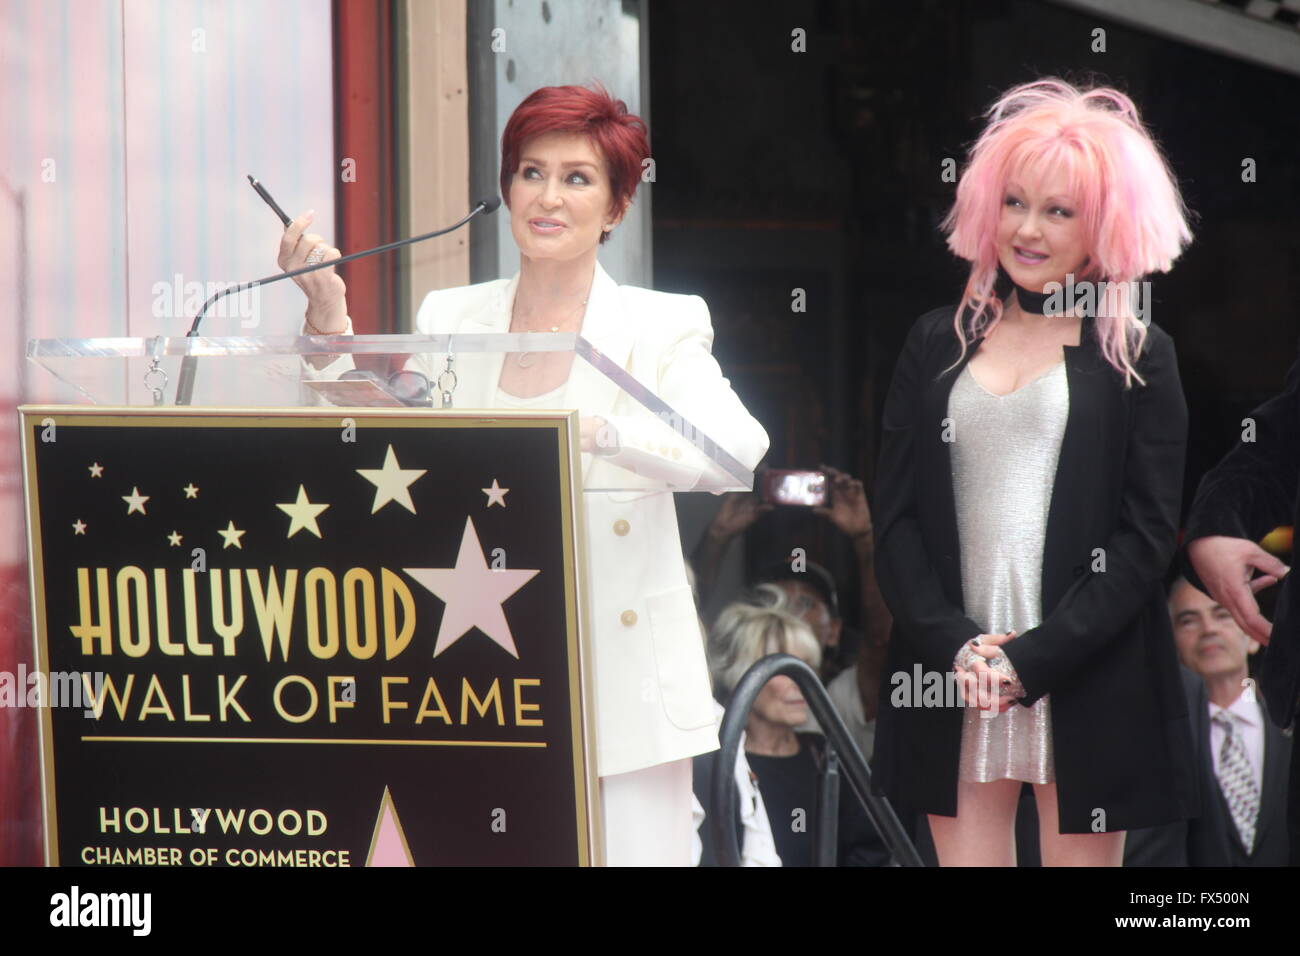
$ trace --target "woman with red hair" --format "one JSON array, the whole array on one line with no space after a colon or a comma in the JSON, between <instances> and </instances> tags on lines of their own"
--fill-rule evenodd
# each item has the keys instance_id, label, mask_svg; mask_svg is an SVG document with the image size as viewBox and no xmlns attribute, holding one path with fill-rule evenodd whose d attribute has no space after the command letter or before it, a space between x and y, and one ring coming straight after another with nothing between
<instances>
[{"instance_id":1,"label":"woman with red hair","mask_svg":"<svg viewBox=\"0 0 1300 956\"><path fill-rule=\"evenodd\" d=\"M584 479L587 487L600 487L599 470L616 467L661 480L641 491L583 494L591 593L590 647L594 650L597 766L600 777L607 864L691 864L692 833L691 757L717 748L714 711L700 628L684 565L672 494L654 491L664 481L689 489L701 475L689 446L625 442L636 420L600 403L602 391L572 366L573 352L521 352L474 366L481 375L466 376L467 354L458 355L459 407L580 408L582 415ZM751 470L768 448L766 432L746 411L711 354L713 333L707 307L700 297L662 293L616 284L597 261L597 252L627 212L650 152L645 124L602 89L565 86L540 88L519 104L502 137L501 188L520 255L520 271L512 278L428 293L417 315L417 329L424 333L577 332ZM330 268L294 278L309 298L305 329L310 335L350 332L343 281ZM291 222L282 239L279 263L285 271L341 255L319 235L305 234L306 217Z\"/></svg>"},{"instance_id":2,"label":"woman with red hair","mask_svg":"<svg viewBox=\"0 0 1300 956\"><path fill-rule=\"evenodd\" d=\"M1191 236L1175 181L1128 97L1110 88L1079 90L1057 79L1014 87L990 109L990 121L970 152L946 226L952 251L971 265L959 306L932 311L914 324L898 362L885 408L875 504L878 584L894 617L876 736L875 785L901 806L926 813L941 865L1015 865L1014 817L1023 783L1034 785L1044 865L1121 865L1125 831L1194 816L1190 727L1161 583L1176 544L1187 422L1172 340L1150 321L1146 274L1168 270Z\"/></svg>"}]
</instances>

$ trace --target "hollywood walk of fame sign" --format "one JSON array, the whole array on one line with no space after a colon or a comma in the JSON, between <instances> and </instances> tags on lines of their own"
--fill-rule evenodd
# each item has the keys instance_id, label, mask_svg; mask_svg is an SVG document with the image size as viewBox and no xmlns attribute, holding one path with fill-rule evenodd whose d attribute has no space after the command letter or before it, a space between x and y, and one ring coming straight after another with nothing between
<instances>
[{"instance_id":1,"label":"hollywood walk of fame sign","mask_svg":"<svg viewBox=\"0 0 1300 956\"><path fill-rule=\"evenodd\" d=\"M576 532L577 417L557 412L517 412L493 418L468 412L270 410L22 408L37 666L47 684L40 721L47 861L63 865L297 866L475 864L589 864L598 861L594 758L583 688L588 679L580 641L580 540Z\"/></svg>"}]
</instances>

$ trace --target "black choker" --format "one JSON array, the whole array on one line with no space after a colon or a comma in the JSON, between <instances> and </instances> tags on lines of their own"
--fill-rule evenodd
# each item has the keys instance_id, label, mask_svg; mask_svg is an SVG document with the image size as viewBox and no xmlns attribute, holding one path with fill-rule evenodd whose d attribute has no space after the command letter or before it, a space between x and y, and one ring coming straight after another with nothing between
<instances>
[{"instance_id":1,"label":"black choker","mask_svg":"<svg viewBox=\"0 0 1300 956\"><path fill-rule=\"evenodd\" d=\"M1049 297L1048 293L1032 291L1016 284L1002 266L998 265L998 277L995 283L994 290L998 297L1005 302L1014 289L1020 310L1027 314L1042 315L1046 314L1045 308L1046 302Z\"/></svg>"}]
</instances>

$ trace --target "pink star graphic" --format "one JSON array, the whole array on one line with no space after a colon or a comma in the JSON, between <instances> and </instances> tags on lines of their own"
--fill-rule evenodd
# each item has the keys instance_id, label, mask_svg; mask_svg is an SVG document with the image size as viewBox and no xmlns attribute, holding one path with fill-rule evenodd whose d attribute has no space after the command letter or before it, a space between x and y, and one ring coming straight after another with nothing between
<instances>
[{"instance_id":1,"label":"pink star graphic","mask_svg":"<svg viewBox=\"0 0 1300 956\"><path fill-rule=\"evenodd\" d=\"M432 656L436 657L475 626L515 658L519 655L502 608L502 603L538 573L539 569L492 570L487 564L472 519L467 518L455 569L420 568L403 570L446 604Z\"/></svg>"}]
</instances>

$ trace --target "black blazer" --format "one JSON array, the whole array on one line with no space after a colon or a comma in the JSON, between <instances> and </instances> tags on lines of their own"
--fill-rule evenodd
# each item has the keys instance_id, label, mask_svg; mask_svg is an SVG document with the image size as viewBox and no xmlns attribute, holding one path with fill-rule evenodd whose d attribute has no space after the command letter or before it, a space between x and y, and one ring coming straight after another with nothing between
<instances>
[{"instance_id":1,"label":"black blazer","mask_svg":"<svg viewBox=\"0 0 1300 956\"><path fill-rule=\"evenodd\" d=\"M1136 367L1146 383L1129 389L1100 353L1093 321L1084 319L1080 345L1064 347L1070 405L1049 511L1041 581L1042 624L1003 646L1026 689L1025 706L1050 693L1061 833L1081 833L1158 825L1196 814L1189 721L1163 588L1163 576L1175 551L1188 420L1172 340L1153 325ZM946 676L962 643L983 630L964 614L949 444L943 438L948 398L953 382L982 340L973 340L963 361L947 372L959 353L951 307L927 313L914 324L899 358L887 400L874 499L877 579L894 619L883 676L874 759L874 786L904 808L955 816L962 715L961 706L906 707L894 683L917 669Z\"/></svg>"},{"instance_id":2,"label":"black blazer","mask_svg":"<svg viewBox=\"0 0 1300 956\"><path fill-rule=\"evenodd\" d=\"M1208 536L1223 535L1257 541L1274 528L1289 521L1300 529L1300 359L1288 371L1282 392L1249 414L1256 426L1253 442L1239 441L1217 466L1202 478L1188 518L1186 541ZM1292 725L1300 696L1300 589L1292 572L1280 583L1276 601L1272 636L1259 665L1259 684L1272 721L1282 729ZM1183 552L1184 573L1199 589L1205 590Z\"/></svg>"},{"instance_id":3,"label":"black blazer","mask_svg":"<svg viewBox=\"0 0 1300 956\"><path fill-rule=\"evenodd\" d=\"M1288 784L1293 739L1265 719L1263 723L1264 743L1261 802L1252 852L1245 851L1214 771L1208 702L1205 685L1199 676L1184 667L1183 676L1193 727L1196 752L1196 767L1201 797L1200 817L1157 828L1129 831L1125 847L1125 866L1250 867L1288 865L1289 843L1286 815Z\"/></svg>"}]
</instances>

